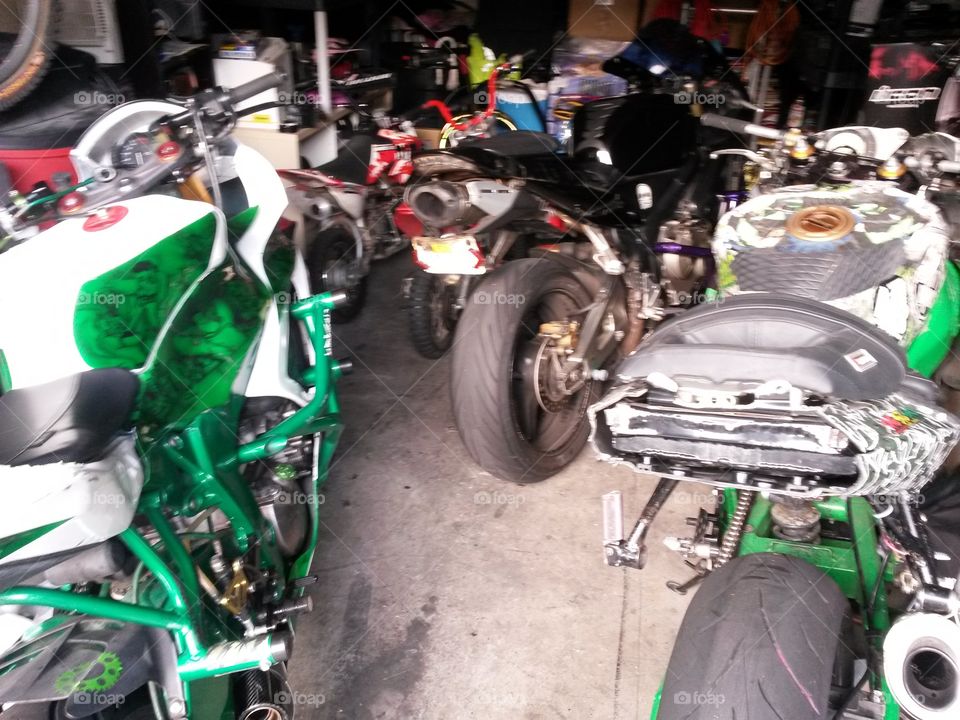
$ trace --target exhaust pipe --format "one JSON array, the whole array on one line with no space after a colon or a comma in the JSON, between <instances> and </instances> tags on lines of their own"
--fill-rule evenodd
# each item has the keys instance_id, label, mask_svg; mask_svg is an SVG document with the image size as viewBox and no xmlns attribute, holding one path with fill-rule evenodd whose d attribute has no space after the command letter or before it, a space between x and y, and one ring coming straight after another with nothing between
<instances>
[{"instance_id":1,"label":"exhaust pipe","mask_svg":"<svg viewBox=\"0 0 960 720\"><path fill-rule=\"evenodd\" d=\"M239 720L292 720L295 712L294 696L287 681L285 673L280 667L273 667L266 671L252 670L240 674L235 691Z\"/></svg>"},{"instance_id":2,"label":"exhaust pipe","mask_svg":"<svg viewBox=\"0 0 960 720\"><path fill-rule=\"evenodd\" d=\"M471 205L466 189L461 184L447 181L437 181L409 187L406 192L404 200L419 220L432 228L441 228L453 225L461 220Z\"/></svg>"},{"instance_id":3,"label":"exhaust pipe","mask_svg":"<svg viewBox=\"0 0 960 720\"><path fill-rule=\"evenodd\" d=\"M909 614L896 621L884 640L883 651L883 670L889 689L901 709L915 720L943 720L960 717L960 625L942 615L921 612Z\"/></svg>"}]
</instances>

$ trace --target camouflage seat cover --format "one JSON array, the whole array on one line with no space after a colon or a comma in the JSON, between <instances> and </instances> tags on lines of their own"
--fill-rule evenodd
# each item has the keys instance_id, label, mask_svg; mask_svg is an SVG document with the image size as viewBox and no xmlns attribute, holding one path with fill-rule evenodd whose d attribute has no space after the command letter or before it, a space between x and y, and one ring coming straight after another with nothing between
<instances>
[{"instance_id":1,"label":"camouflage seat cover","mask_svg":"<svg viewBox=\"0 0 960 720\"><path fill-rule=\"evenodd\" d=\"M728 212L719 222L712 242L718 270L717 281L720 294L751 292L781 292L820 300L855 314L888 332L906 347L924 327L927 315L943 283L950 237L941 214L932 203L880 181L867 181L840 187L794 186L754 198ZM806 233L791 234L788 228L791 216L807 208L825 206L844 208L852 215L853 227L844 235L827 239L812 238Z\"/></svg>"}]
</instances>

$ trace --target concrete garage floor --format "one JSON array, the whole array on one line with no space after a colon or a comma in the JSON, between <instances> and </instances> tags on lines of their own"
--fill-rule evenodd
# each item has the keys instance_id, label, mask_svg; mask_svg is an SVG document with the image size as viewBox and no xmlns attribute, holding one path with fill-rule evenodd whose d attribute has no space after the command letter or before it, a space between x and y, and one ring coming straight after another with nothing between
<instances>
[{"instance_id":1,"label":"concrete garage floor","mask_svg":"<svg viewBox=\"0 0 960 720\"><path fill-rule=\"evenodd\" d=\"M314 613L301 622L291 681L301 696L298 718L345 719L621 720L647 718L688 600L665 589L665 580L691 577L680 558L662 547L663 534L688 534L683 518L695 514L706 493L697 485L679 488L652 529L648 567L642 571L608 568L601 559L601 494L616 488L624 491L625 523L631 525L656 481L595 461L589 449L563 473L537 485L515 486L481 471L468 457L454 426L448 392L449 360L429 361L416 354L408 338L399 283L412 266L405 254L374 265L368 306L354 324L334 326L336 352L353 356L356 371L340 383L346 426L322 506L322 538L314 570L321 580Z\"/></svg>"},{"instance_id":2,"label":"concrete garage floor","mask_svg":"<svg viewBox=\"0 0 960 720\"><path fill-rule=\"evenodd\" d=\"M314 571L321 578L313 595L316 610L301 618L291 673L299 720L631 720L648 716L688 600L665 589L665 580L690 578L691 572L661 542L665 534L688 534L683 518L696 513L707 494L702 485L680 486L651 530L649 563L644 571L607 568L601 557L601 494L616 488L624 491L625 524L632 525L655 481L596 461L588 448L568 470L540 484L515 487L478 469L466 454L453 423L448 392L449 360L430 361L417 356L409 341L399 284L412 266L406 253L374 266L368 306L354 324L334 326L336 354L352 356L356 371L339 383L346 427L325 494L320 545ZM37 707L11 710L4 720L39 720L47 715Z\"/></svg>"}]
</instances>

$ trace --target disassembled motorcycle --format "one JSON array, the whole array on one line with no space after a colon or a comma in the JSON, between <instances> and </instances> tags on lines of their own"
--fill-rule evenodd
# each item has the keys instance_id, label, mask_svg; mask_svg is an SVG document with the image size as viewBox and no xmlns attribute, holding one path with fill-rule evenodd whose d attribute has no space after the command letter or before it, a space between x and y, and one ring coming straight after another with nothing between
<instances>
[{"instance_id":1,"label":"disassembled motorcycle","mask_svg":"<svg viewBox=\"0 0 960 720\"><path fill-rule=\"evenodd\" d=\"M293 713L283 665L293 653L293 619L311 608L309 567L317 544L319 495L342 427L335 381L350 365L331 356L330 312L347 298L341 292L312 293L305 259L281 216L288 204L284 185L265 158L231 139L236 104L278 84L279 77L268 76L229 91L210 90L186 101L135 101L110 110L88 129L71 154L81 182L70 191L4 204L0 217L11 245L0 256L0 386L0 472L4 495L0 519L0 703L49 703L56 718L291 718ZM37 233L43 217L60 221Z\"/></svg>"},{"instance_id":2,"label":"disassembled motorcycle","mask_svg":"<svg viewBox=\"0 0 960 720\"><path fill-rule=\"evenodd\" d=\"M693 535L665 541L696 573L688 582L667 584L679 594L702 582L685 615L652 716L656 719L774 717L807 720L824 717L929 720L960 715L960 599L956 579L959 557L934 548L916 500L960 438L960 419L942 409L934 375L958 335L960 275L950 253L953 213L960 197L960 140L936 133L909 138L904 130L849 126L808 138L706 114L703 123L742 134L775 139L772 148L746 152L761 178L754 197L724 215L713 237L719 300L699 306L654 330L620 366L611 389L589 410L593 445L602 459L661 477L635 527L624 534L620 493L604 496L604 550L609 565L642 568L646 558L645 538L659 510L682 479L712 485L716 502L689 520Z\"/></svg>"}]
</instances>

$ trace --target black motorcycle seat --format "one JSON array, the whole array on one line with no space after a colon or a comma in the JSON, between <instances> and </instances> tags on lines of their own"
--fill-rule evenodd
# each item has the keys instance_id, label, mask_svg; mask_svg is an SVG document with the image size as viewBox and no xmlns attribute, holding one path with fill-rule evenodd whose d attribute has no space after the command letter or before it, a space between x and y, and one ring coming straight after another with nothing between
<instances>
[{"instance_id":1,"label":"black motorcycle seat","mask_svg":"<svg viewBox=\"0 0 960 720\"><path fill-rule=\"evenodd\" d=\"M378 140L373 136L358 134L348 139L340 148L337 157L333 160L314 168L327 175L335 178L345 183L357 185L366 185L367 181L373 146L378 144Z\"/></svg>"},{"instance_id":2,"label":"black motorcycle seat","mask_svg":"<svg viewBox=\"0 0 960 720\"><path fill-rule=\"evenodd\" d=\"M460 147L472 147L507 156L516 157L558 152L559 144L553 136L546 133L523 130L502 133L488 137L480 138L466 138L460 143Z\"/></svg>"},{"instance_id":3,"label":"black motorcycle seat","mask_svg":"<svg viewBox=\"0 0 960 720\"><path fill-rule=\"evenodd\" d=\"M718 384L738 382L757 383L783 379L795 387L823 396L851 400L881 399L903 388L935 397L935 388L930 382L909 373L904 353L891 337L865 321L835 307L805 298L773 293L749 293L696 307L655 330L620 367L618 374L622 379L644 378L657 371L672 378L691 377Z\"/></svg>"},{"instance_id":4,"label":"black motorcycle seat","mask_svg":"<svg viewBox=\"0 0 960 720\"><path fill-rule=\"evenodd\" d=\"M129 426L139 387L139 378L128 370L117 368L91 370L42 384L8 391L0 397L0 465L35 465L62 462L87 462L97 459L115 435Z\"/></svg>"}]
</instances>

